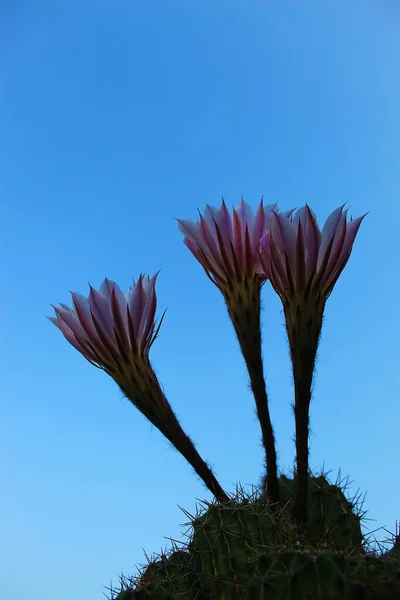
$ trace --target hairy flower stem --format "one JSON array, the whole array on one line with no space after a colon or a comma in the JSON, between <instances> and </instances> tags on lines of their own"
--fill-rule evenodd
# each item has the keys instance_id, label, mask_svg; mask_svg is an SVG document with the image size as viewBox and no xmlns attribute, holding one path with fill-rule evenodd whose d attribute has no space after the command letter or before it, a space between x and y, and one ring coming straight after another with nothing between
<instances>
[{"instance_id":1,"label":"hairy flower stem","mask_svg":"<svg viewBox=\"0 0 400 600\"><path fill-rule=\"evenodd\" d=\"M296 487L293 514L299 523L306 525L308 518L308 496L309 454L308 444L309 430L309 411L313 376L318 345L322 323L323 306L320 301L310 305L291 305L285 303L284 308L286 320L286 324L290 347L294 381L295 403L294 407L296 439Z\"/></svg>"},{"instance_id":2,"label":"hairy flower stem","mask_svg":"<svg viewBox=\"0 0 400 600\"><path fill-rule=\"evenodd\" d=\"M178 450L189 463L218 501L222 503L228 502L229 498L217 480L212 471L207 464L201 457L195 448L191 440L183 431L178 422L177 425L176 432L171 435L166 433L164 434Z\"/></svg>"},{"instance_id":3,"label":"hairy flower stem","mask_svg":"<svg viewBox=\"0 0 400 600\"><path fill-rule=\"evenodd\" d=\"M261 283L255 278L251 285L245 282L243 293L230 294L225 296L229 314L233 323L247 368L256 405L256 409L262 432L262 437L266 458L267 484L267 494L274 503L279 503L279 482L277 472L277 461L274 434L270 416L263 367L261 343L260 308Z\"/></svg>"},{"instance_id":4,"label":"hairy flower stem","mask_svg":"<svg viewBox=\"0 0 400 600\"><path fill-rule=\"evenodd\" d=\"M190 438L186 435L162 390L148 360L144 360L136 366L135 382L134 386L120 385L121 389L126 396L142 413L174 446L189 463L215 497L220 502L227 502L229 498L206 463L201 457Z\"/></svg>"},{"instance_id":5,"label":"hairy flower stem","mask_svg":"<svg viewBox=\"0 0 400 600\"><path fill-rule=\"evenodd\" d=\"M274 434L268 406L268 400L263 372L262 363L259 357L249 355L248 359L245 359L248 371L252 389L255 400L257 413L261 425L263 444L265 449L266 459L267 483L267 493L271 500L275 503L279 502L279 482L277 474L277 459L275 445Z\"/></svg>"}]
</instances>

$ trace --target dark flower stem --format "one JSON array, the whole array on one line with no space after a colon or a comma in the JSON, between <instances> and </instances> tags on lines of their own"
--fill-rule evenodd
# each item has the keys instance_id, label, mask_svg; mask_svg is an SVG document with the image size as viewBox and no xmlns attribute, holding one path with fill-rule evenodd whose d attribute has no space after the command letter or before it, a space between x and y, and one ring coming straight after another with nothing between
<instances>
[{"instance_id":1,"label":"dark flower stem","mask_svg":"<svg viewBox=\"0 0 400 600\"><path fill-rule=\"evenodd\" d=\"M218 501L223 503L229 501L229 497L222 488L208 465L201 457L190 438L186 435L162 390L148 360L144 360L136 365L136 375L134 385L128 387L120 385L121 389L126 396L140 411L173 445L189 463Z\"/></svg>"},{"instance_id":2,"label":"dark flower stem","mask_svg":"<svg viewBox=\"0 0 400 600\"><path fill-rule=\"evenodd\" d=\"M178 423L176 430L176 432L171 435L165 433L165 435L189 463L218 501L222 503L228 502L229 498L217 480L209 466L207 464L201 457L195 448L193 443L189 437L184 432Z\"/></svg>"},{"instance_id":3,"label":"dark flower stem","mask_svg":"<svg viewBox=\"0 0 400 600\"><path fill-rule=\"evenodd\" d=\"M263 444L265 449L266 459L267 483L267 493L271 500L275 503L279 502L279 482L277 474L277 459L275 445L274 434L268 406L268 399L263 371L262 362L259 357L251 356L245 359L248 371L252 389L255 400L257 413L261 425Z\"/></svg>"},{"instance_id":4,"label":"dark flower stem","mask_svg":"<svg viewBox=\"0 0 400 600\"><path fill-rule=\"evenodd\" d=\"M323 308L317 302L316 306L308 307L284 305L286 324L290 346L294 381L295 403L294 407L296 439L296 478L295 497L293 513L299 523L306 525L308 518L308 489L309 467L309 450L308 446L309 428L309 410L312 393L312 385L316 356L322 323Z\"/></svg>"},{"instance_id":5,"label":"dark flower stem","mask_svg":"<svg viewBox=\"0 0 400 600\"><path fill-rule=\"evenodd\" d=\"M256 405L257 415L261 426L263 445L265 450L267 479L267 494L274 503L279 503L279 482L277 472L277 459L274 434L269 411L267 394L263 368L260 317L260 301L261 283L256 278L250 285L246 282L249 287L240 293L232 294L232 292L225 294L225 298L230 316L234 326L249 375L252 390Z\"/></svg>"}]
</instances>

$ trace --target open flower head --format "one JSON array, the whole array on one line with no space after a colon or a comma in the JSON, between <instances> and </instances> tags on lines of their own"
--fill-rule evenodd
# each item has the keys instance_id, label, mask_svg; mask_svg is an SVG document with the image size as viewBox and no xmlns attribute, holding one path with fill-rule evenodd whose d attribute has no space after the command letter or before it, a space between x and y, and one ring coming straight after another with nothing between
<instances>
[{"instance_id":1,"label":"open flower head","mask_svg":"<svg viewBox=\"0 0 400 600\"><path fill-rule=\"evenodd\" d=\"M157 304L155 288L157 274L151 278L141 275L136 283L124 294L116 283L106 278L97 292L91 285L88 299L77 293L72 293L73 309L64 304L54 308L56 316L49 318L62 332L68 341L90 362L105 371L120 383L129 376L138 363L147 357L150 348L158 333L161 321L157 328L154 318Z\"/></svg>"},{"instance_id":2,"label":"open flower head","mask_svg":"<svg viewBox=\"0 0 400 600\"><path fill-rule=\"evenodd\" d=\"M347 211L343 205L332 212L321 231L313 211L306 205L288 219L274 211L268 223L268 231L260 240L262 248L261 257L264 268L275 290L284 301L292 299L303 300L317 296L325 302L349 259L354 241L364 216L347 221Z\"/></svg>"},{"instance_id":3,"label":"open flower head","mask_svg":"<svg viewBox=\"0 0 400 600\"><path fill-rule=\"evenodd\" d=\"M261 285L268 279L268 274L265 270L265 262L261 261L260 250L260 240L268 229L268 222L278 210L277 203L264 207L262 199L255 213L243 199L230 215L223 199L219 209L207 205L203 215L199 213L200 219L198 223L188 219L178 221L180 231L185 235L184 242L202 266L210 279L222 292L243 353L247 364L254 361L254 355L260 360L261 349L260 308ZM288 219L293 211L283 213L282 218Z\"/></svg>"},{"instance_id":4,"label":"open flower head","mask_svg":"<svg viewBox=\"0 0 400 600\"><path fill-rule=\"evenodd\" d=\"M190 219L178 220L180 231L185 235L184 242L189 249L205 270L210 279L222 290L230 290L234 284L256 276L261 280L265 281L266 277L260 261L260 239L266 231L267 222L272 217L272 210L277 210L277 204L272 204L264 207L262 199L255 215L247 203L242 199L231 216L223 199L220 209L207 205L203 215L199 214L200 219L198 223Z\"/></svg>"}]
</instances>

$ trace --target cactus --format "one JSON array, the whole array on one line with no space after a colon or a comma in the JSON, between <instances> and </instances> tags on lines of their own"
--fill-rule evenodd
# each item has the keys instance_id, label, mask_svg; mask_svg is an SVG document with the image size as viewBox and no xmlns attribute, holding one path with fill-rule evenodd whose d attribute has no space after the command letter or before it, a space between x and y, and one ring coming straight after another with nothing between
<instances>
[{"instance_id":1,"label":"cactus","mask_svg":"<svg viewBox=\"0 0 400 600\"><path fill-rule=\"evenodd\" d=\"M380 556L368 550L360 525L362 516L357 503L347 499L340 485L329 483L324 475L309 477L309 492L310 519L305 529L292 518L291 506L294 495L295 479L280 475L281 498L278 506L271 503L264 493L247 497L242 494L224 503L205 503L207 509L194 516L184 511L189 516L191 531L184 549L173 551L169 554L163 554L149 563L141 574L116 596L116 600L152 599L157 600L247 600L264 598L270 600L398 600L400 596L400 559L395 542L392 550Z\"/></svg>"},{"instance_id":2,"label":"cactus","mask_svg":"<svg viewBox=\"0 0 400 600\"><path fill-rule=\"evenodd\" d=\"M193 597L192 590L196 583L196 579L193 576L194 573L192 565L193 561L193 556L184 550L176 550L168 554L163 554L156 560L150 562L141 576L137 584L134 598L142 598L153 597L162 599L171 596L189 600Z\"/></svg>"},{"instance_id":3,"label":"cactus","mask_svg":"<svg viewBox=\"0 0 400 600\"><path fill-rule=\"evenodd\" d=\"M117 596L116 600L139 600L147 598L154 600L250 600L255 599L282 600L397 600L400 596L400 560L373 556L354 556L328 549L319 551L312 547L297 550L292 548L262 552L246 563L248 574L247 578L236 579L232 572L228 557L224 555L208 563L203 562L204 571L182 573L174 579L164 578L159 560L150 564L135 589L126 589ZM191 562L189 551L187 561ZM191 575L193 580L189 582Z\"/></svg>"},{"instance_id":4,"label":"cactus","mask_svg":"<svg viewBox=\"0 0 400 600\"><path fill-rule=\"evenodd\" d=\"M278 546L291 536L293 527L284 514L277 514L263 503L258 502L248 503L244 502L236 505L211 505L207 511L200 517L193 518L193 536L191 546L192 553L197 559L197 563L202 574L202 582L207 588L213 579L227 576L238 582L243 583L248 580L250 567L259 554Z\"/></svg>"},{"instance_id":5,"label":"cactus","mask_svg":"<svg viewBox=\"0 0 400 600\"><path fill-rule=\"evenodd\" d=\"M347 499L338 481L334 484L330 484L325 475L309 476L308 493L309 516L307 524L307 533L308 543L312 545L321 545L334 549L344 551L351 548L354 552L362 548L363 542L363 536L361 530L361 521L364 514L356 502ZM296 478L291 479L282 474L279 478L280 492L280 505L287 516L291 516L295 489ZM266 483L264 478L263 489L265 489Z\"/></svg>"}]
</instances>

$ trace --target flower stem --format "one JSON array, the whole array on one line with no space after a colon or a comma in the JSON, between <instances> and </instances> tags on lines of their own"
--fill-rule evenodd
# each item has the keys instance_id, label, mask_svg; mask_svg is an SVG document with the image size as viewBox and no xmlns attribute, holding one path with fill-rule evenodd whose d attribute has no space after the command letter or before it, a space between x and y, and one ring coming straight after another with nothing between
<instances>
[{"instance_id":1,"label":"flower stem","mask_svg":"<svg viewBox=\"0 0 400 600\"><path fill-rule=\"evenodd\" d=\"M271 500L275 503L279 502L279 482L277 474L277 459L275 445L274 434L268 406L268 400L263 372L262 363L260 359L255 357L249 357L249 360L245 359L255 400L257 413L261 425L263 444L265 449L266 459L267 483L267 493Z\"/></svg>"},{"instance_id":2,"label":"flower stem","mask_svg":"<svg viewBox=\"0 0 400 600\"><path fill-rule=\"evenodd\" d=\"M251 282L244 281L244 290L236 290L236 294L226 293L225 298L229 313L236 332L249 375L252 390L256 405L257 415L261 426L263 445L265 450L267 478L267 494L274 503L279 502L279 482L277 472L277 459L274 434L269 411L267 394L263 368L260 317L260 304L261 282L256 279Z\"/></svg>"},{"instance_id":3,"label":"flower stem","mask_svg":"<svg viewBox=\"0 0 400 600\"><path fill-rule=\"evenodd\" d=\"M308 442L309 432L309 411L313 376L318 345L322 324L323 306L319 301L314 304L306 306L296 304L285 303L284 308L286 324L290 347L294 381L295 403L294 407L296 439L296 483L293 513L298 522L304 525L308 522L308 496L309 454Z\"/></svg>"},{"instance_id":4,"label":"flower stem","mask_svg":"<svg viewBox=\"0 0 400 600\"><path fill-rule=\"evenodd\" d=\"M136 365L136 375L140 372L140 377L136 376L133 386L120 385L121 389L126 396L155 427L167 438L189 463L215 497L220 502L226 502L230 499L218 482L212 471L201 457L190 438L186 435L162 390L148 360Z\"/></svg>"},{"instance_id":5,"label":"flower stem","mask_svg":"<svg viewBox=\"0 0 400 600\"><path fill-rule=\"evenodd\" d=\"M228 502L229 498L217 480L209 466L207 464L201 457L195 448L193 443L189 437L184 432L178 422L177 424L176 431L172 435L165 433L164 434L171 442L189 463L218 501L222 503Z\"/></svg>"},{"instance_id":6,"label":"flower stem","mask_svg":"<svg viewBox=\"0 0 400 600\"><path fill-rule=\"evenodd\" d=\"M306 524L308 519L308 482L309 460L308 438L309 434L309 408L311 397L311 387L295 376L294 386L295 388L295 406L294 410L295 416L296 444L296 463L297 471L295 500L293 511L294 515L299 523Z\"/></svg>"}]
</instances>

